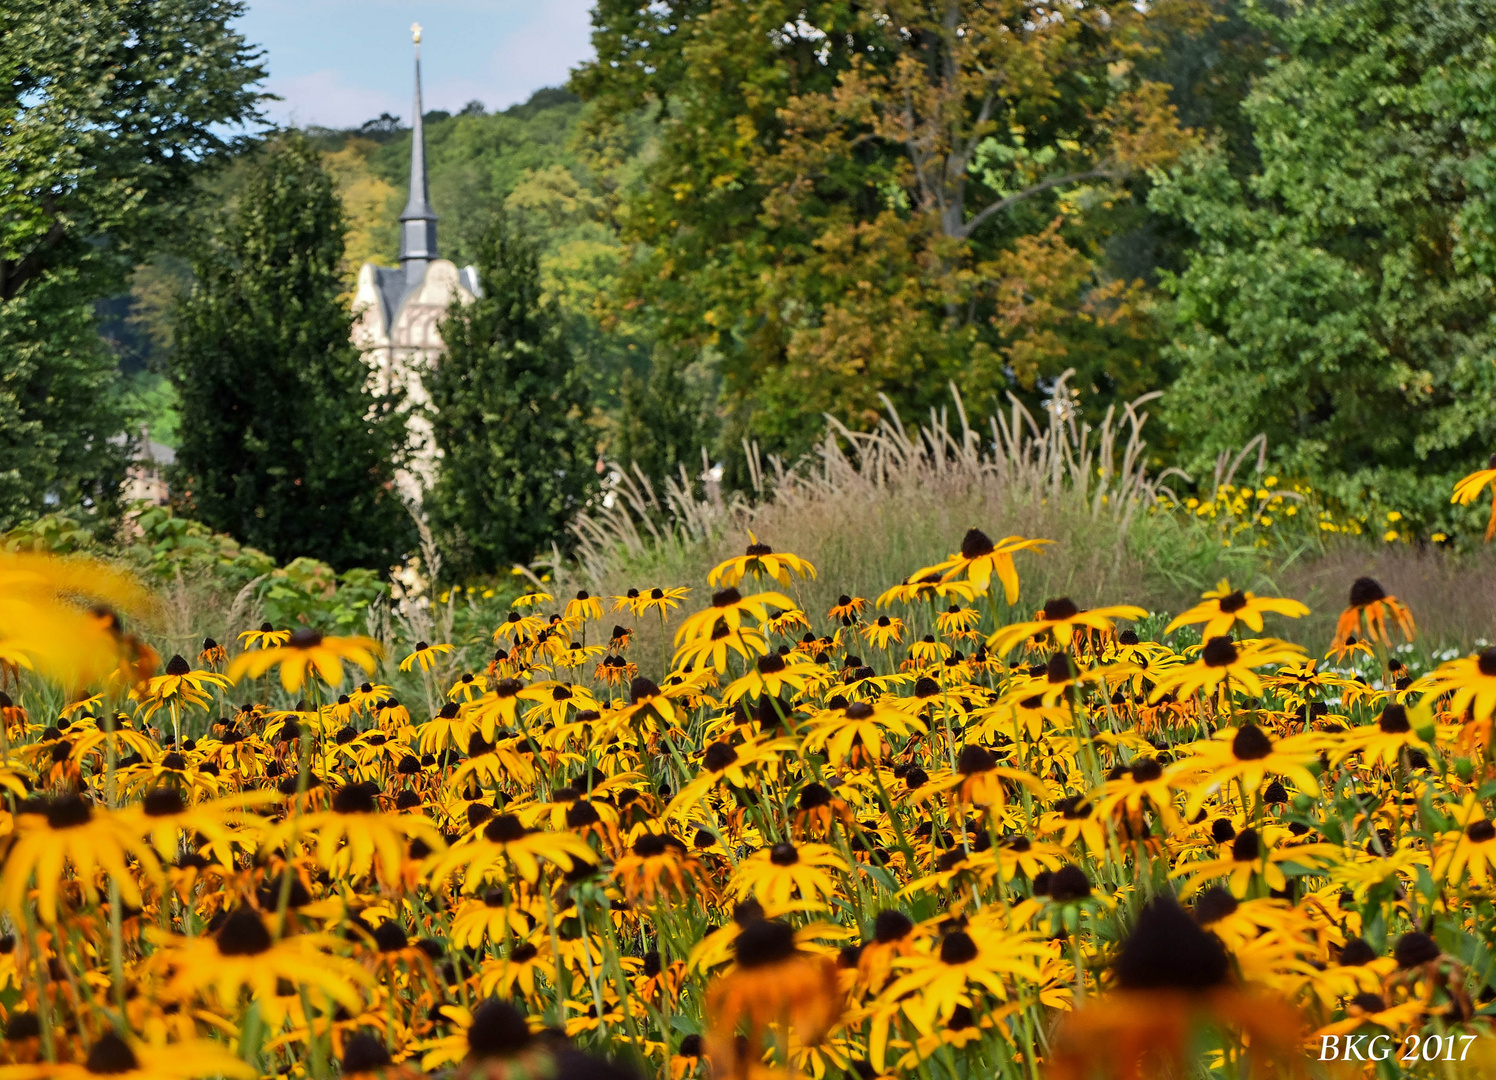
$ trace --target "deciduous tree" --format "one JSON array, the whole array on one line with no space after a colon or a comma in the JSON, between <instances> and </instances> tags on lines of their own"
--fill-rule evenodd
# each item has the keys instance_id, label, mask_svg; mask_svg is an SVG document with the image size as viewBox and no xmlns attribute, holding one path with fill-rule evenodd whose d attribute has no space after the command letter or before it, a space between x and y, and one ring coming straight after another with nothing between
<instances>
[{"instance_id":1,"label":"deciduous tree","mask_svg":"<svg viewBox=\"0 0 1496 1080\"><path fill-rule=\"evenodd\" d=\"M367 368L349 341L351 319L343 296L344 218L334 186L316 151L299 135L274 141L254 162L229 215L195 259L196 286L178 307L170 372L181 397L182 423L176 475L181 498L202 521L284 561L310 555L338 567L387 567L409 548L412 524L391 482L406 439L396 397L370 395Z\"/></svg>"}]
</instances>

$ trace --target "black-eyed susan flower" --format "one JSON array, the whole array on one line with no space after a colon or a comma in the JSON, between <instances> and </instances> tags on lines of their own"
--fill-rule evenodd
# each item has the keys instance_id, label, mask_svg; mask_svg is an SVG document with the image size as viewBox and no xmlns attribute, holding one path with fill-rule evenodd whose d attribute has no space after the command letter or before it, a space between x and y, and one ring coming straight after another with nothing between
<instances>
[{"instance_id":1,"label":"black-eyed susan flower","mask_svg":"<svg viewBox=\"0 0 1496 1080\"><path fill-rule=\"evenodd\" d=\"M825 752L832 762L851 761L856 747L872 762L880 761L890 753L890 738L907 739L925 730L925 724L916 717L881 702L857 701L826 709L813 714L804 743L806 752Z\"/></svg>"},{"instance_id":2,"label":"black-eyed susan flower","mask_svg":"<svg viewBox=\"0 0 1496 1080\"><path fill-rule=\"evenodd\" d=\"M206 666L224 663L227 659L227 649L211 637L205 637L197 658L198 663Z\"/></svg>"},{"instance_id":3,"label":"black-eyed susan flower","mask_svg":"<svg viewBox=\"0 0 1496 1080\"><path fill-rule=\"evenodd\" d=\"M196 1080L209 1077L241 1078L251 1080L257 1071L237 1057L223 1044L207 1039L156 1043L123 1038L113 1031L106 1031L89 1045L80 1062L43 1062L0 1066L0 1076L7 1080L96 1080L104 1076L124 1080Z\"/></svg>"},{"instance_id":4,"label":"black-eyed susan flower","mask_svg":"<svg viewBox=\"0 0 1496 1080\"><path fill-rule=\"evenodd\" d=\"M857 621L862 611L866 609L868 603L864 598L841 594L828 612L828 618L845 626L850 626Z\"/></svg>"},{"instance_id":5,"label":"black-eyed susan flower","mask_svg":"<svg viewBox=\"0 0 1496 1080\"><path fill-rule=\"evenodd\" d=\"M423 640L416 642L414 650L400 661L399 669L404 672L411 672L418 664L422 673L431 671L439 656L453 652L454 646L446 643L430 644Z\"/></svg>"},{"instance_id":6,"label":"black-eyed susan flower","mask_svg":"<svg viewBox=\"0 0 1496 1080\"><path fill-rule=\"evenodd\" d=\"M273 648L286 644L292 636L292 631L288 629L278 630L268 621L262 623L257 629L241 632L238 637L241 648L251 649L258 648Z\"/></svg>"},{"instance_id":7,"label":"black-eyed susan flower","mask_svg":"<svg viewBox=\"0 0 1496 1080\"><path fill-rule=\"evenodd\" d=\"M1359 630L1364 630L1363 636L1370 641L1391 645L1387 622L1390 617L1408 642L1414 639L1415 629L1412 613L1405 604L1386 592L1379 582L1369 577L1359 577L1351 585L1348 604L1338 619L1334 642L1341 645Z\"/></svg>"},{"instance_id":8,"label":"black-eyed susan flower","mask_svg":"<svg viewBox=\"0 0 1496 1080\"><path fill-rule=\"evenodd\" d=\"M901 642L904 628L903 620L895 616L881 615L877 619L862 625L860 630L865 640L875 648L884 649L891 643Z\"/></svg>"},{"instance_id":9,"label":"black-eyed susan flower","mask_svg":"<svg viewBox=\"0 0 1496 1080\"><path fill-rule=\"evenodd\" d=\"M945 582L964 576L979 594L987 592L992 575L996 575L1003 584L1007 603L1016 603L1019 593L1019 579L1013 557L1016 552L1027 550L1037 551L1052 541L1008 536L995 543L980 530L972 527L963 538L960 550L944 561L927 569L939 572ZM913 577L923 576L927 571L918 571Z\"/></svg>"},{"instance_id":10,"label":"black-eyed susan flower","mask_svg":"<svg viewBox=\"0 0 1496 1080\"><path fill-rule=\"evenodd\" d=\"M972 1007L983 993L1003 1002L1013 994L1017 981L1040 982L1039 959L1048 951L1037 935L1021 930L1009 930L989 918L950 930L940 937L932 952L916 954L899 959L898 966L903 972L885 989L883 997L894 1000L903 999L903 1010L920 1032L929 1034L937 1024L947 1021L959 1006Z\"/></svg>"},{"instance_id":11,"label":"black-eyed susan flower","mask_svg":"<svg viewBox=\"0 0 1496 1080\"><path fill-rule=\"evenodd\" d=\"M1451 695L1447 709L1454 716L1462 718L1469 714L1475 722L1489 724L1496 715L1496 647L1488 647L1477 653L1443 663L1433 674L1426 685L1429 696L1440 697L1446 694Z\"/></svg>"},{"instance_id":12,"label":"black-eyed susan flower","mask_svg":"<svg viewBox=\"0 0 1496 1080\"><path fill-rule=\"evenodd\" d=\"M764 625L766 630L772 633L782 635L788 635L799 629L809 629L809 622L803 611L796 609L778 612L770 611L770 617Z\"/></svg>"},{"instance_id":13,"label":"black-eyed susan flower","mask_svg":"<svg viewBox=\"0 0 1496 1080\"><path fill-rule=\"evenodd\" d=\"M740 899L751 896L764 906L783 908L797 897L811 903L826 905L837 891L833 873L847 873L847 865L831 846L821 843L795 844L783 841L759 850L739 864L730 884L731 893Z\"/></svg>"},{"instance_id":14,"label":"black-eyed susan flower","mask_svg":"<svg viewBox=\"0 0 1496 1080\"><path fill-rule=\"evenodd\" d=\"M634 600L633 609L636 614L642 616L651 611L657 612L662 620L668 612L677 608L691 591L688 587L654 587L640 592Z\"/></svg>"},{"instance_id":15,"label":"black-eyed susan flower","mask_svg":"<svg viewBox=\"0 0 1496 1080\"><path fill-rule=\"evenodd\" d=\"M1014 624L1001 628L988 637L986 647L1004 656L1020 643L1049 635L1060 647L1069 647L1077 628L1085 628L1098 631L1112 631L1117 618L1136 620L1146 617L1145 609L1130 605L1116 605L1091 609L1081 609L1066 596L1048 600L1035 620Z\"/></svg>"},{"instance_id":16,"label":"black-eyed susan flower","mask_svg":"<svg viewBox=\"0 0 1496 1080\"><path fill-rule=\"evenodd\" d=\"M1171 878L1186 878L1182 897L1187 898L1207 884L1224 879L1231 893L1238 898L1245 897L1253 877L1260 876L1268 888L1281 891L1287 887L1287 878L1281 865L1285 863L1296 863L1308 869L1321 869L1340 858L1341 854L1339 847L1322 843L1287 845L1282 843L1289 831L1277 826L1265 826L1262 830L1246 829L1238 832L1220 858L1181 865L1171 872Z\"/></svg>"},{"instance_id":17,"label":"black-eyed susan flower","mask_svg":"<svg viewBox=\"0 0 1496 1080\"><path fill-rule=\"evenodd\" d=\"M1174 618L1163 630L1166 635L1181 626L1203 624L1201 631L1202 640L1230 634L1238 621L1257 634L1263 630L1263 614L1272 613L1292 618L1299 618L1309 613L1307 606L1295 600L1257 596L1251 592L1232 588L1228 580L1222 579L1215 588L1202 594L1203 602Z\"/></svg>"},{"instance_id":18,"label":"black-eyed susan flower","mask_svg":"<svg viewBox=\"0 0 1496 1080\"><path fill-rule=\"evenodd\" d=\"M602 620L603 613L600 599L591 595L587 590L580 590L567 602L563 614L563 619L572 624L579 626L586 622Z\"/></svg>"},{"instance_id":19,"label":"black-eyed susan flower","mask_svg":"<svg viewBox=\"0 0 1496 1080\"><path fill-rule=\"evenodd\" d=\"M1172 897L1160 896L1146 903L1112 963L1111 991L1064 1017L1052 1040L1051 1073L1058 1080L1080 1080L1096 1076L1135 1077L1144 1063L1151 1061L1170 1071L1185 1068L1197 1039L1207 1032L1224 1030L1249 1038L1255 1054L1270 1063L1269 1067L1291 1071L1301 1056L1304 1023L1290 1005L1279 997L1240 987L1232 977L1230 958L1220 940L1201 928Z\"/></svg>"},{"instance_id":20,"label":"black-eyed susan flower","mask_svg":"<svg viewBox=\"0 0 1496 1080\"><path fill-rule=\"evenodd\" d=\"M275 997L280 980L314 989L349 1010L361 1010L360 988L370 980L360 967L332 952L337 942L326 935L296 934L276 940L264 918L249 906L234 908L212 935L187 938L153 932L156 948L149 963L164 974L169 991L176 994L213 993L221 1005L232 1006L246 990L253 1000Z\"/></svg>"},{"instance_id":21,"label":"black-eyed susan flower","mask_svg":"<svg viewBox=\"0 0 1496 1080\"><path fill-rule=\"evenodd\" d=\"M676 631L674 642L678 647L683 641L711 635L718 620L722 620L731 632L742 626L745 618L750 617L761 623L767 622L770 607L785 610L796 608L795 603L783 594L775 592L765 592L744 596L734 587L730 586L713 594L711 607L687 617Z\"/></svg>"},{"instance_id":22,"label":"black-eyed susan flower","mask_svg":"<svg viewBox=\"0 0 1496 1080\"><path fill-rule=\"evenodd\" d=\"M1153 757L1143 757L1118 770L1120 775L1108 780L1103 788L1089 796L1087 802L1094 803L1097 813L1104 819L1115 817L1119 812L1139 821L1143 813L1150 810L1157 814L1167 828L1178 829L1183 825L1174 803L1174 797L1163 764Z\"/></svg>"},{"instance_id":23,"label":"black-eyed susan flower","mask_svg":"<svg viewBox=\"0 0 1496 1080\"><path fill-rule=\"evenodd\" d=\"M716 1074L744 1077L764 1030L771 1024L782 1024L805 1043L816 1043L829 1031L843 1010L834 961L828 956L805 951L797 944L794 930L782 921L758 918L747 923L733 941L735 963L732 969L708 986L705 1005L710 1027L706 1041ZM748 1054L741 1053L735 1036L740 1026L746 1028Z\"/></svg>"},{"instance_id":24,"label":"black-eyed susan flower","mask_svg":"<svg viewBox=\"0 0 1496 1080\"><path fill-rule=\"evenodd\" d=\"M816 575L815 567L807 561L789 553L776 552L768 545L761 542L750 531L749 544L744 555L728 559L709 572L707 579L709 586L735 587L748 575L770 578L788 587L792 574L813 579Z\"/></svg>"},{"instance_id":25,"label":"black-eyed susan flower","mask_svg":"<svg viewBox=\"0 0 1496 1080\"><path fill-rule=\"evenodd\" d=\"M273 834L273 840L289 842L297 833L315 839L314 858L325 869L346 879L359 879L373 871L386 883L396 882L410 841L418 839L432 852L443 852L446 846L439 829L430 820L414 814L389 814L381 811L373 788L367 783L355 782L344 785L333 795L329 810L289 819Z\"/></svg>"},{"instance_id":26,"label":"black-eyed susan flower","mask_svg":"<svg viewBox=\"0 0 1496 1080\"><path fill-rule=\"evenodd\" d=\"M207 670L193 670L185 659L175 654L168 662L163 673L132 688L131 696L139 705L141 718L148 721L161 709L170 710L178 739L180 737L180 711L187 707L204 708L211 703L209 688L226 688L230 683L226 677Z\"/></svg>"},{"instance_id":27,"label":"black-eyed susan flower","mask_svg":"<svg viewBox=\"0 0 1496 1080\"><path fill-rule=\"evenodd\" d=\"M369 674L374 671L383 646L371 638L360 636L325 636L319 631L305 627L292 634L285 645L266 648L241 654L230 665L226 676L232 683L245 677L256 678L278 665L282 687L291 694L300 690L310 670L315 670L324 683L332 687L341 686L344 676L343 661L351 662Z\"/></svg>"},{"instance_id":28,"label":"black-eyed susan flower","mask_svg":"<svg viewBox=\"0 0 1496 1080\"><path fill-rule=\"evenodd\" d=\"M1246 722L1235 728L1224 728L1211 739L1193 743L1187 749L1189 754L1170 767L1168 781L1172 787L1193 789L1186 806L1186 814L1193 816L1205 802L1211 790L1238 781L1248 793L1259 793L1266 777L1276 776L1289 778L1303 793L1318 794L1319 784L1310 766L1316 763L1324 740L1314 733L1275 739L1255 723Z\"/></svg>"},{"instance_id":29,"label":"black-eyed susan flower","mask_svg":"<svg viewBox=\"0 0 1496 1080\"><path fill-rule=\"evenodd\" d=\"M532 638L546 626L546 621L537 615L523 615L517 611L511 611L493 632L492 639L495 644L507 639L517 642L521 640Z\"/></svg>"},{"instance_id":30,"label":"black-eyed susan flower","mask_svg":"<svg viewBox=\"0 0 1496 1080\"><path fill-rule=\"evenodd\" d=\"M539 879L542 861L554 863L568 872L578 863L595 864L598 858L586 841L570 831L546 832L526 828L516 815L505 813L492 816L481 829L452 845L444 854L434 857L430 880L437 886L461 870L462 891L470 894L481 892L492 883L500 883L515 875L531 884Z\"/></svg>"},{"instance_id":31,"label":"black-eyed susan flower","mask_svg":"<svg viewBox=\"0 0 1496 1080\"><path fill-rule=\"evenodd\" d=\"M57 922L59 898L66 888L65 870L72 869L78 887L91 904L99 901L97 877L101 873L117 886L123 899L138 907L141 903L140 883L161 881L160 865L149 843L137 832L132 819L93 804L91 800L75 793L21 804L14 818L14 834L0 874L0 903L17 921L24 919L30 882L35 878L37 915L48 926Z\"/></svg>"},{"instance_id":32,"label":"black-eyed susan flower","mask_svg":"<svg viewBox=\"0 0 1496 1080\"><path fill-rule=\"evenodd\" d=\"M1496 454L1492 454L1487 467L1466 476L1456 483L1450 502L1464 506L1473 503L1485 487L1491 486L1493 491L1493 505L1484 536L1487 543L1496 535Z\"/></svg>"},{"instance_id":33,"label":"black-eyed susan flower","mask_svg":"<svg viewBox=\"0 0 1496 1080\"><path fill-rule=\"evenodd\" d=\"M772 652L757 659L753 668L730 684L724 691L723 699L731 704L747 696L754 698L766 696L775 699L782 697L786 690L802 690L816 665L798 654Z\"/></svg>"},{"instance_id":34,"label":"black-eyed susan flower","mask_svg":"<svg viewBox=\"0 0 1496 1080\"><path fill-rule=\"evenodd\" d=\"M1158 674L1150 700L1156 702L1168 695L1190 697L1200 692L1210 693L1227 680L1234 680L1236 687L1243 693L1259 695L1263 692L1262 684L1254 669L1262 666L1295 662L1301 660L1303 651L1300 647L1274 639L1252 639L1238 643L1227 637L1218 637L1207 640L1195 661Z\"/></svg>"},{"instance_id":35,"label":"black-eyed susan flower","mask_svg":"<svg viewBox=\"0 0 1496 1080\"><path fill-rule=\"evenodd\" d=\"M1483 889L1493 878L1493 870L1496 866L1496 826L1489 820L1480 804L1473 795L1467 795L1459 808L1454 809L1450 815L1456 827L1440 835L1435 849L1434 879L1462 883L1467 881L1477 889Z\"/></svg>"},{"instance_id":36,"label":"black-eyed susan flower","mask_svg":"<svg viewBox=\"0 0 1496 1080\"><path fill-rule=\"evenodd\" d=\"M761 632L747 627L730 628L725 619L717 619L709 636L689 639L676 650L671 662L678 670L689 664L695 669L708 668L720 672L727 672L731 654L745 661L751 662L769 653L769 644Z\"/></svg>"},{"instance_id":37,"label":"black-eyed susan flower","mask_svg":"<svg viewBox=\"0 0 1496 1080\"><path fill-rule=\"evenodd\" d=\"M631 902L651 904L659 900L681 900L697 892L710 893L711 886L701 862L691 854L681 840L667 833L643 832L634 839L627 854L617 860L612 875Z\"/></svg>"}]
</instances>

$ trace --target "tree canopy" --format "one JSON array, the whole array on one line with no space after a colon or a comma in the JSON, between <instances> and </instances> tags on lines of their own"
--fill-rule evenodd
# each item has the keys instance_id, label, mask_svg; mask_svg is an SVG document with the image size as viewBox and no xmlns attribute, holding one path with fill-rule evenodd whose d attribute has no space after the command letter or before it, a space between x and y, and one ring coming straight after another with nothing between
<instances>
[{"instance_id":1,"label":"tree canopy","mask_svg":"<svg viewBox=\"0 0 1496 1080\"><path fill-rule=\"evenodd\" d=\"M349 314L343 295L344 222L340 203L318 153L300 136L280 138L257 156L235 203L195 259L195 285L178 309L170 372L182 400L182 441L177 460L177 495L201 520L285 561L308 554L340 568L356 566L388 567L410 549L412 526L392 482L406 440L399 399L391 393L375 399L368 388L369 370L349 340Z\"/></svg>"},{"instance_id":2,"label":"tree canopy","mask_svg":"<svg viewBox=\"0 0 1496 1080\"><path fill-rule=\"evenodd\" d=\"M1154 208L1183 220L1196 237L1185 268L1166 282L1177 297L1172 353L1182 374L1163 399L1186 466L1207 470L1210 460L1261 433L1280 471L1313 480L1344 501L1413 515L1422 529L1451 527L1448 493L1453 480L1483 464L1496 443L1496 341L1491 300L1496 259L1496 110L1496 47L1488 32L1496 7L1486 0L1462 0L1433 7L1404 0L1355 0L1307 6L1281 18L1255 8L1252 14L1284 51L1241 103L1261 163L1246 176L1236 175L1219 144L1191 152L1152 195Z\"/></svg>"}]
</instances>

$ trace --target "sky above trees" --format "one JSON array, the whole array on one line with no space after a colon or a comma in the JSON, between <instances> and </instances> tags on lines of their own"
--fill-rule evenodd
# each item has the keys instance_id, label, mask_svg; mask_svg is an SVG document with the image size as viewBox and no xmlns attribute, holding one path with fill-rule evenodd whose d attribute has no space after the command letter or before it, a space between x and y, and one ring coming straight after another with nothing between
<instances>
[{"instance_id":1,"label":"sky above trees","mask_svg":"<svg viewBox=\"0 0 1496 1080\"><path fill-rule=\"evenodd\" d=\"M492 111L526 100L538 88L564 84L572 67L592 55L589 15L592 0L252 0L238 27L248 40L263 47L270 76L266 87L283 98L266 110L275 121L305 126L351 127L387 112L407 120L410 109L410 23L418 21L423 25L423 77L426 108L456 111L475 98Z\"/></svg>"}]
</instances>

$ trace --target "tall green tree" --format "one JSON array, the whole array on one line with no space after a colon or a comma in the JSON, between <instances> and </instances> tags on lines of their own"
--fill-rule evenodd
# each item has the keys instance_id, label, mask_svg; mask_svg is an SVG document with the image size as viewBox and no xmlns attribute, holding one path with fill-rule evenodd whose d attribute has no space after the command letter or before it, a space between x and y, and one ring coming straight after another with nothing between
<instances>
[{"instance_id":1,"label":"tall green tree","mask_svg":"<svg viewBox=\"0 0 1496 1080\"><path fill-rule=\"evenodd\" d=\"M467 305L456 302L441 326L445 352L426 382L431 397L434 440L442 455L436 481L425 504L449 570L458 577L485 574L530 559L554 542L565 545L565 526L596 484L594 437L586 425L587 392L554 303L543 298L537 247L501 216L493 220L478 248L477 263L482 296Z\"/></svg>"},{"instance_id":2,"label":"tall green tree","mask_svg":"<svg viewBox=\"0 0 1496 1080\"><path fill-rule=\"evenodd\" d=\"M651 312L661 341L674 348L719 354L730 422L725 445L749 433L770 449L792 452L809 447L825 410L858 424L876 419L884 392L905 407L934 403L952 377L977 401L1015 389L1042 396L1046 382L1073 365L1102 400L1148 388L1155 345L1148 297L1136 282L1114 279L1097 260L1113 212L1143 169L1171 160L1184 140L1162 84L1141 77L1139 64L1157 51L1157 27L1188 3L1133 4L1122 0L1087 0L1067 7L1063 18L1040 16L1028 0L884 0L863 4L777 0L600 0L594 13L596 61L580 68L572 85L595 105L590 127L600 132L645 108L658 118L659 150L624 200L618 221L635 254L617 300L624 307Z\"/></svg>"},{"instance_id":3,"label":"tall green tree","mask_svg":"<svg viewBox=\"0 0 1496 1080\"><path fill-rule=\"evenodd\" d=\"M368 388L369 371L349 341L351 322L343 294L344 219L339 198L316 150L299 135L288 135L267 146L254 161L230 213L195 260L196 286L178 305L170 372L181 399L181 440L177 468L181 498L201 520L285 561L305 554L339 567L386 567L409 549L411 524L392 482L406 439L396 396L373 397Z\"/></svg>"},{"instance_id":4,"label":"tall green tree","mask_svg":"<svg viewBox=\"0 0 1496 1080\"><path fill-rule=\"evenodd\" d=\"M0 528L41 510L49 500L112 502L124 467L127 422L112 358L93 329L93 306L100 298L123 291L126 273L174 227L180 205L203 170L235 146L224 132L257 119L255 83L265 74L241 36L229 27L244 5L223 0L9 0L0 7L0 376Z\"/></svg>"},{"instance_id":5,"label":"tall green tree","mask_svg":"<svg viewBox=\"0 0 1496 1080\"><path fill-rule=\"evenodd\" d=\"M107 514L117 500L125 469L126 415L114 360L97 332L91 306L78 304L68 272L58 271L36 281L16 297L0 303L0 532L42 512L53 498L62 506L90 506Z\"/></svg>"},{"instance_id":6,"label":"tall green tree","mask_svg":"<svg viewBox=\"0 0 1496 1080\"><path fill-rule=\"evenodd\" d=\"M1192 155L1152 196L1153 207L1186 223L1197 239L1188 267L1167 282L1178 296L1175 354L1183 372L1164 400L1187 465L1205 473L1217 454L1264 433L1277 469L1312 480L1349 505L1410 515L1426 530L1460 525L1447 504L1451 481L1485 462L1496 441L1496 328L1491 300L1496 278L1496 41L1488 31L1496 17L1493 0L1455 0L1434 6L1409 0L1342 0L1295 5L1284 18L1250 9L1283 52L1242 103L1261 165L1242 179L1219 146Z\"/></svg>"}]
</instances>

